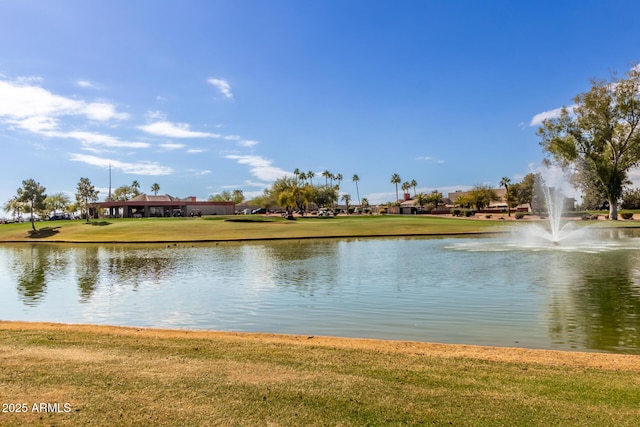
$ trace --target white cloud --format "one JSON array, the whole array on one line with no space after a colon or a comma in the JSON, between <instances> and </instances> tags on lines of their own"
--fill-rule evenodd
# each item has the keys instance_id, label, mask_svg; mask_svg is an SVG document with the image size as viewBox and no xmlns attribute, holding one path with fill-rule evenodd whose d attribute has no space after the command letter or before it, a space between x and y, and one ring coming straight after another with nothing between
<instances>
[{"instance_id":1,"label":"white cloud","mask_svg":"<svg viewBox=\"0 0 640 427\"><path fill-rule=\"evenodd\" d=\"M159 144L160 147L167 150L172 150L184 148L186 146L185 144L175 143L162 143L164 144Z\"/></svg>"},{"instance_id":2,"label":"white cloud","mask_svg":"<svg viewBox=\"0 0 640 427\"><path fill-rule=\"evenodd\" d=\"M227 135L222 138L226 140L237 141L239 146L247 147L251 147L258 144L260 142L253 140L248 140L242 139L242 137L238 135Z\"/></svg>"},{"instance_id":3,"label":"white cloud","mask_svg":"<svg viewBox=\"0 0 640 427\"><path fill-rule=\"evenodd\" d=\"M290 176L291 173L282 169L272 166L272 161L259 156L247 155L228 155L224 157L232 160L236 160L239 164L245 164L250 166L251 173L260 180L269 181L274 181L284 176Z\"/></svg>"},{"instance_id":4,"label":"white cloud","mask_svg":"<svg viewBox=\"0 0 640 427\"><path fill-rule=\"evenodd\" d=\"M219 92L223 94L226 98L230 99L234 97L231 91L231 87L228 82L222 79L211 78L206 81L218 89Z\"/></svg>"},{"instance_id":5,"label":"white cloud","mask_svg":"<svg viewBox=\"0 0 640 427\"><path fill-rule=\"evenodd\" d=\"M85 80L79 80L75 83L79 86L85 88L92 88L96 87L90 82Z\"/></svg>"},{"instance_id":6,"label":"white cloud","mask_svg":"<svg viewBox=\"0 0 640 427\"><path fill-rule=\"evenodd\" d=\"M237 144L244 147L251 147L256 145L260 142L253 140L242 140Z\"/></svg>"},{"instance_id":7,"label":"white cloud","mask_svg":"<svg viewBox=\"0 0 640 427\"><path fill-rule=\"evenodd\" d=\"M155 162L148 162L144 161L135 163L129 163L90 155L71 153L69 158L73 161L76 161L103 168L107 168L110 166L114 169L118 169L125 173L139 175L169 175L173 173L173 169L169 167L163 166Z\"/></svg>"},{"instance_id":8,"label":"white cloud","mask_svg":"<svg viewBox=\"0 0 640 427\"><path fill-rule=\"evenodd\" d=\"M542 112L535 115L530 121L529 126L537 126L541 125L544 120L549 119L559 118L562 110L562 107L554 109ZM571 113L576 106L575 104L565 108Z\"/></svg>"},{"instance_id":9,"label":"white cloud","mask_svg":"<svg viewBox=\"0 0 640 427\"><path fill-rule=\"evenodd\" d=\"M166 114L160 111L147 111L146 115L145 115L148 121L166 121L167 117Z\"/></svg>"},{"instance_id":10,"label":"white cloud","mask_svg":"<svg viewBox=\"0 0 640 427\"><path fill-rule=\"evenodd\" d=\"M123 141L113 136L96 133L81 131L73 131L75 132L61 133L54 133L50 136L65 137L70 137L81 141L84 146L90 147L94 145L116 148L148 148L151 144L144 142L135 142Z\"/></svg>"},{"instance_id":11,"label":"white cloud","mask_svg":"<svg viewBox=\"0 0 640 427\"><path fill-rule=\"evenodd\" d=\"M439 164L443 164L446 162L443 160L434 158L430 156L419 156L421 157L417 157L416 160L421 160L433 163Z\"/></svg>"},{"instance_id":12,"label":"white cloud","mask_svg":"<svg viewBox=\"0 0 640 427\"><path fill-rule=\"evenodd\" d=\"M52 117L42 116L32 116L22 119L10 119L5 121L9 124L36 134L46 134L53 131L58 128L59 120Z\"/></svg>"},{"instance_id":13,"label":"white cloud","mask_svg":"<svg viewBox=\"0 0 640 427\"><path fill-rule=\"evenodd\" d=\"M37 126L33 127L33 123L49 123L45 130L50 130L53 124L59 125L54 118L65 116L83 116L96 121L121 120L129 118L129 114L117 112L114 106L105 102L95 103L90 103L61 96L35 85L40 80L33 78L23 78L15 82L7 81L0 81L0 119L19 126L24 129L37 132L42 129Z\"/></svg>"},{"instance_id":14,"label":"white cloud","mask_svg":"<svg viewBox=\"0 0 640 427\"><path fill-rule=\"evenodd\" d=\"M207 150L203 149L189 149L188 148L187 153L191 154L195 154L204 152Z\"/></svg>"},{"instance_id":15,"label":"white cloud","mask_svg":"<svg viewBox=\"0 0 640 427\"><path fill-rule=\"evenodd\" d=\"M208 170L190 169L186 171L195 175L200 176L207 175L212 173L212 171Z\"/></svg>"},{"instance_id":16,"label":"white cloud","mask_svg":"<svg viewBox=\"0 0 640 427\"><path fill-rule=\"evenodd\" d=\"M84 108L84 113L89 119L99 121L106 121L112 119L116 119L123 120L129 118L129 114L125 113L118 113L113 105L105 103L89 103Z\"/></svg>"},{"instance_id":17,"label":"white cloud","mask_svg":"<svg viewBox=\"0 0 640 427\"><path fill-rule=\"evenodd\" d=\"M247 180L243 182L243 186L257 187L262 188L266 188L267 186L268 185L263 182L256 182Z\"/></svg>"},{"instance_id":18,"label":"white cloud","mask_svg":"<svg viewBox=\"0 0 640 427\"><path fill-rule=\"evenodd\" d=\"M139 127L142 130L152 135L175 138L221 138L222 135L205 132L192 131L187 123L174 123L166 121L160 121Z\"/></svg>"}]
</instances>

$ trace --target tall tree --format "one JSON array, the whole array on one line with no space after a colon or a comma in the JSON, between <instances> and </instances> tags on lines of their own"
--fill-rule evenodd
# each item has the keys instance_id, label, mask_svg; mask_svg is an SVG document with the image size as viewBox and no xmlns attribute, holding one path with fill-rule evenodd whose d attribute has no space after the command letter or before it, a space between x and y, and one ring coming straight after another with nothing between
<instances>
[{"instance_id":1,"label":"tall tree","mask_svg":"<svg viewBox=\"0 0 640 427\"><path fill-rule=\"evenodd\" d=\"M419 205L422 209L427 202L427 197L424 193L420 193L414 196L415 202L414 200L414 205Z\"/></svg>"},{"instance_id":2,"label":"tall tree","mask_svg":"<svg viewBox=\"0 0 640 427\"><path fill-rule=\"evenodd\" d=\"M403 182L401 187L403 191L403 193L407 194L407 193L410 187L411 189L411 185L408 181L404 181L406 182Z\"/></svg>"},{"instance_id":3,"label":"tall tree","mask_svg":"<svg viewBox=\"0 0 640 427\"><path fill-rule=\"evenodd\" d=\"M523 179L518 185L518 190L515 194L516 198L516 205L522 205L526 204L529 205L530 210L534 211L534 202L536 191L536 189L541 186L539 185L541 178L539 174L529 173Z\"/></svg>"},{"instance_id":4,"label":"tall tree","mask_svg":"<svg viewBox=\"0 0 640 427\"><path fill-rule=\"evenodd\" d=\"M398 183L399 185L402 181L400 176L396 173L394 173L391 178L391 181L389 181L393 184L395 184L396 194L396 201L397 203L399 199L398 192Z\"/></svg>"},{"instance_id":5,"label":"tall tree","mask_svg":"<svg viewBox=\"0 0 640 427\"><path fill-rule=\"evenodd\" d=\"M617 206L622 196L627 178L628 171L640 164L640 67L636 66L626 73L626 78L612 77L610 81L591 81L591 90L574 97L575 105L571 110L563 106L559 117L544 120L538 131L541 140L540 144L549 157L547 161L554 161L566 168L574 165L579 160L584 161L587 167L592 169L604 192L609 205L609 218L617 221Z\"/></svg>"},{"instance_id":6,"label":"tall tree","mask_svg":"<svg viewBox=\"0 0 640 427\"><path fill-rule=\"evenodd\" d=\"M321 175L325 177L325 186L328 186L328 180L332 175L330 171L326 170L324 171L323 171Z\"/></svg>"},{"instance_id":7,"label":"tall tree","mask_svg":"<svg viewBox=\"0 0 640 427\"><path fill-rule=\"evenodd\" d=\"M55 215L60 211L61 212L67 209L71 202L68 196L63 193L58 193L51 195L47 196L45 200L45 206L47 211L49 212L50 216Z\"/></svg>"},{"instance_id":8,"label":"tall tree","mask_svg":"<svg viewBox=\"0 0 640 427\"><path fill-rule=\"evenodd\" d=\"M485 185L477 185L468 193L469 203L475 205L476 209L481 210L490 205L491 202L499 200L499 198L495 192L489 186Z\"/></svg>"},{"instance_id":9,"label":"tall tree","mask_svg":"<svg viewBox=\"0 0 640 427\"><path fill-rule=\"evenodd\" d=\"M354 174L352 178L352 181L355 183L356 187L357 194L358 200L358 204L361 205L361 200L360 200L358 184L359 180L359 176L356 174Z\"/></svg>"},{"instance_id":10,"label":"tall tree","mask_svg":"<svg viewBox=\"0 0 640 427\"><path fill-rule=\"evenodd\" d=\"M625 192L623 196L622 209L640 209L640 189L633 189Z\"/></svg>"},{"instance_id":11,"label":"tall tree","mask_svg":"<svg viewBox=\"0 0 640 427\"><path fill-rule=\"evenodd\" d=\"M245 199L245 197L242 190L238 189L234 189L236 190L233 190L232 195L231 202L232 200L235 204L239 204L242 203Z\"/></svg>"},{"instance_id":12,"label":"tall tree","mask_svg":"<svg viewBox=\"0 0 640 427\"><path fill-rule=\"evenodd\" d=\"M312 171L308 171L307 173L307 177L310 181L310 183L313 187L313 180L312 182L314 175L315 177L315 173Z\"/></svg>"},{"instance_id":13,"label":"tall tree","mask_svg":"<svg viewBox=\"0 0 640 427\"><path fill-rule=\"evenodd\" d=\"M4 206L4 210L8 212L12 212L12 215L15 220L20 217L21 212L24 210L24 203L19 200L18 196L14 196L6 202Z\"/></svg>"},{"instance_id":14,"label":"tall tree","mask_svg":"<svg viewBox=\"0 0 640 427\"><path fill-rule=\"evenodd\" d=\"M345 202L346 206L347 215L349 212L349 204L351 200L351 196L348 194L343 194L342 196L342 200Z\"/></svg>"},{"instance_id":15,"label":"tall tree","mask_svg":"<svg viewBox=\"0 0 640 427\"><path fill-rule=\"evenodd\" d=\"M338 181L338 189L340 186L342 179L343 181L343 176L340 172L333 177Z\"/></svg>"},{"instance_id":16,"label":"tall tree","mask_svg":"<svg viewBox=\"0 0 640 427\"><path fill-rule=\"evenodd\" d=\"M510 206L509 187L510 183L511 185L511 180L507 177L503 177L500 182L500 186L505 188L506 192L505 201L506 199L508 210L508 216L512 216L510 214L510 210L511 204Z\"/></svg>"},{"instance_id":17,"label":"tall tree","mask_svg":"<svg viewBox=\"0 0 640 427\"><path fill-rule=\"evenodd\" d=\"M126 201L131 199L134 195L133 191L131 186L123 185L122 185L113 191L111 199L115 201Z\"/></svg>"},{"instance_id":18,"label":"tall tree","mask_svg":"<svg viewBox=\"0 0 640 427\"><path fill-rule=\"evenodd\" d=\"M444 203L444 199L442 193L437 190L433 190L431 194L427 195L426 198L427 203L432 203L436 209L438 208L439 204L440 204Z\"/></svg>"},{"instance_id":19,"label":"tall tree","mask_svg":"<svg viewBox=\"0 0 640 427\"><path fill-rule=\"evenodd\" d=\"M418 184L416 180L414 179L412 179L410 183L410 186L413 188L414 192L414 198L416 195L416 188Z\"/></svg>"},{"instance_id":20,"label":"tall tree","mask_svg":"<svg viewBox=\"0 0 640 427\"><path fill-rule=\"evenodd\" d=\"M233 201L236 205L242 203L245 199L245 197L242 190L236 189L232 191L227 190L223 190L221 193L209 196L208 201L227 202Z\"/></svg>"},{"instance_id":21,"label":"tall tree","mask_svg":"<svg viewBox=\"0 0 640 427\"><path fill-rule=\"evenodd\" d=\"M89 179L84 177L80 179L77 185L76 194L76 201L80 204L86 215L86 220L88 224L89 221L89 203L97 201L99 192L94 187Z\"/></svg>"},{"instance_id":22,"label":"tall tree","mask_svg":"<svg viewBox=\"0 0 640 427\"><path fill-rule=\"evenodd\" d=\"M153 195L157 195L158 191L160 191L160 187L158 183L153 183L151 187L151 191L155 194Z\"/></svg>"},{"instance_id":23,"label":"tall tree","mask_svg":"<svg viewBox=\"0 0 640 427\"><path fill-rule=\"evenodd\" d=\"M134 180L130 186L131 190L134 195L133 197L134 197L140 194L139 188L140 190L140 185L138 181L136 180Z\"/></svg>"},{"instance_id":24,"label":"tall tree","mask_svg":"<svg viewBox=\"0 0 640 427\"><path fill-rule=\"evenodd\" d=\"M46 189L33 179L22 180L22 187L17 190L17 197L19 202L24 202L30 212L30 220L33 231L36 231L34 220L34 212L39 211L43 211L45 207L44 201L46 197L45 193Z\"/></svg>"}]
</instances>

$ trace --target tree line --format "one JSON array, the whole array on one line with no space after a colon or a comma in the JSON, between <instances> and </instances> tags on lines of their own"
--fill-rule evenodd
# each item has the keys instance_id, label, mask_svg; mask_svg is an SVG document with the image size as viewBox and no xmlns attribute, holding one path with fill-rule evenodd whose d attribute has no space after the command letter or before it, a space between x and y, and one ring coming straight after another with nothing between
<instances>
[{"instance_id":1,"label":"tree line","mask_svg":"<svg viewBox=\"0 0 640 427\"><path fill-rule=\"evenodd\" d=\"M30 214L30 220L33 230L35 231L35 214L42 218L50 218L62 212L72 213L78 211L89 220L89 212L90 204L98 200L99 191L96 190L89 179L84 177L79 180L76 188L75 199L75 203L72 203L69 197L63 193L56 193L52 195L47 195L45 187L33 179L27 179L22 181L22 186L17 189L16 195L7 201L4 206L5 211L12 212L14 219L18 218L24 213Z\"/></svg>"}]
</instances>

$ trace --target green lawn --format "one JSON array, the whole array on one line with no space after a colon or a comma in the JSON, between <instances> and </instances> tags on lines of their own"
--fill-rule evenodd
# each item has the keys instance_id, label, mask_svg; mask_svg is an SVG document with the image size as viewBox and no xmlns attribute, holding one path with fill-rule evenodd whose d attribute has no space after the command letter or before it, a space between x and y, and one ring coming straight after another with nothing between
<instances>
[{"instance_id":1,"label":"green lawn","mask_svg":"<svg viewBox=\"0 0 640 427\"><path fill-rule=\"evenodd\" d=\"M353 215L324 218L310 217L297 219L292 221L279 217L249 216L218 216L198 218L162 218L93 220L89 223L80 220L66 221L36 222L38 232L32 235L30 223L0 225L0 241L57 241L80 242L149 242L182 241L214 241L297 238L367 236L417 235L431 235L493 232L504 230L505 221L495 220L479 220L444 217L418 216L357 216Z\"/></svg>"}]
</instances>

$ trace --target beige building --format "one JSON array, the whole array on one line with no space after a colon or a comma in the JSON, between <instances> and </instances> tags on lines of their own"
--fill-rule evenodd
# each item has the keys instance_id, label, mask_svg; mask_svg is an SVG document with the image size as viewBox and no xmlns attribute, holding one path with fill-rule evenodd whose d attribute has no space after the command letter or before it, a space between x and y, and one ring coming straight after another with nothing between
<instances>
[{"instance_id":1,"label":"beige building","mask_svg":"<svg viewBox=\"0 0 640 427\"><path fill-rule=\"evenodd\" d=\"M497 189L493 189L494 193L498 196L499 200L490 202L488 209L502 209L506 210L508 207L506 199L506 188L499 188ZM459 197L468 195L471 191L457 191L453 192L449 192L447 197L451 200L454 205L456 204L456 201Z\"/></svg>"},{"instance_id":2,"label":"beige building","mask_svg":"<svg viewBox=\"0 0 640 427\"><path fill-rule=\"evenodd\" d=\"M235 212L235 203L231 202L221 202L197 201L195 197L189 197L182 199L177 198L167 195L150 195L142 194L126 201L109 201L97 203L98 207L107 210L110 217L170 217L212 215L233 215Z\"/></svg>"}]
</instances>

